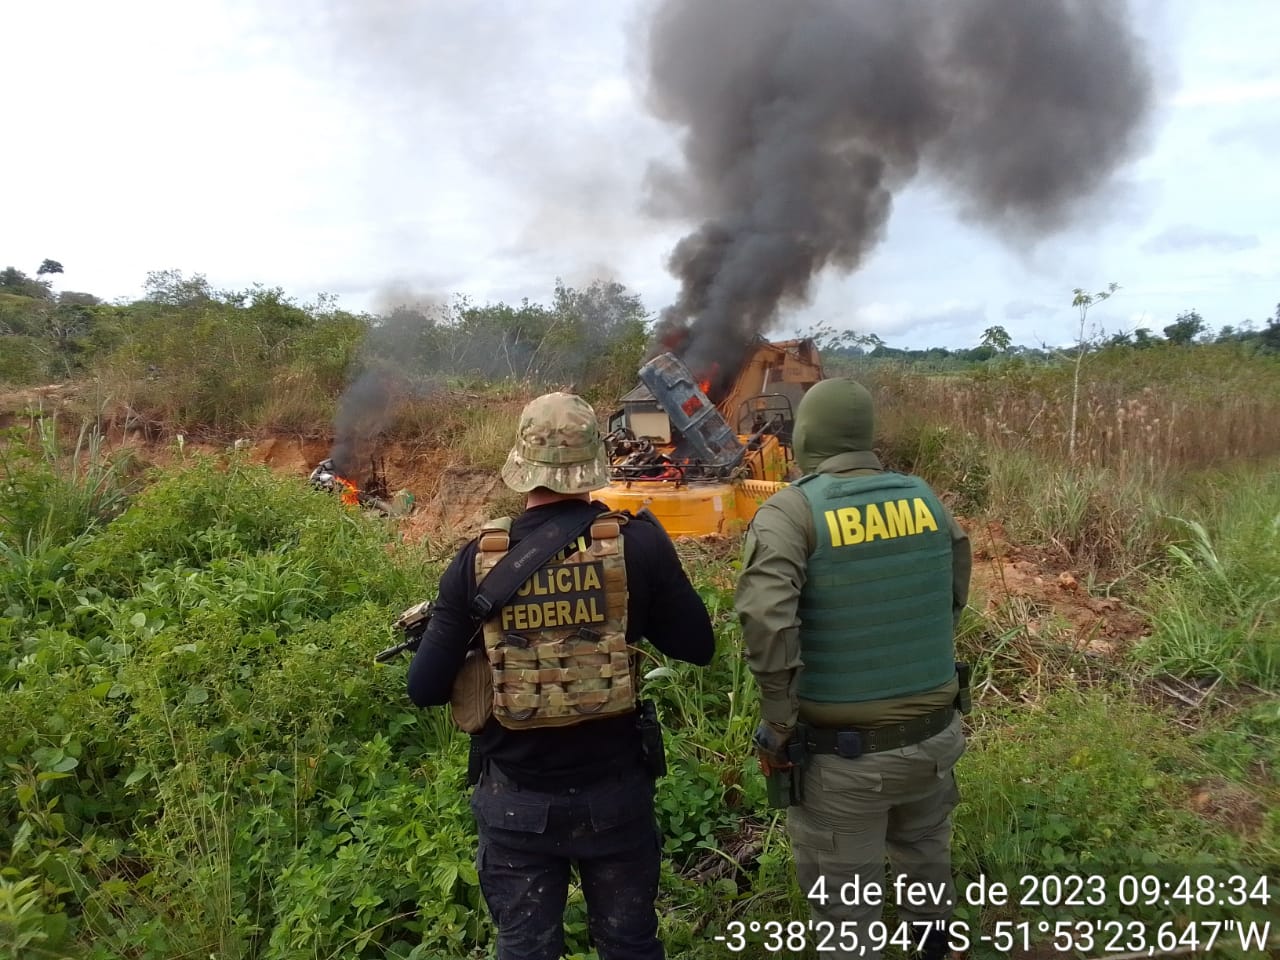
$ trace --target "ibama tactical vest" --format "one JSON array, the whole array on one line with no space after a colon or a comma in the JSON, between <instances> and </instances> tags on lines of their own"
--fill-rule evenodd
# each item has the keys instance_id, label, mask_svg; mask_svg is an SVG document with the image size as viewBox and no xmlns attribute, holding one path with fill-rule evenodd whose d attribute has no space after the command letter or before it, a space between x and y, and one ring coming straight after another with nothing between
<instances>
[{"instance_id":1,"label":"ibama tactical vest","mask_svg":"<svg viewBox=\"0 0 1280 960\"><path fill-rule=\"evenodd\" d=\"M826 474L810 475L796 482L811 506L817 545L809 560L799 605L801 654L804 664L798 691L800 698L821 702L848 703L888 698L934 689L955 674L952 608L952 553L950 533L943 507L930 487L917 477L888 472L848 477Z\"/></svg>"},{"instance_id":2,"label":"ibama tactical vest","mask_svg":"<svg viewBox=\"0 0 1280 960\"><path fill-rule=\"evenodd\" d=\"M485 621L483 632L486 653L493 676L493 715L503 727L514 730L571 725L633 711L636 706L636 686L626 635L628 597L620 517L603 513L589 529L590 545L581 537L531 576L512 599ZM510 549L508 521L493 521L480 532L474 570L478 585Z\"/></svg>"}]
</instances>

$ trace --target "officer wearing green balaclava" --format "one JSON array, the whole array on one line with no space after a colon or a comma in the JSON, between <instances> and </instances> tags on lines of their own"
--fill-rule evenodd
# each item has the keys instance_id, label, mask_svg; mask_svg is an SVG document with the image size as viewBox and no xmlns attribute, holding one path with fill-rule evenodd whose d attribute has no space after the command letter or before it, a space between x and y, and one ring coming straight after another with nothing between
<instances>
[{"instance_id":1,"label":"officer wearing green balaclava","mask_svg":"<svg viewBox=\"0 0 1280 960\"><path fill-rule=\"evenodd\" d=\"M898 921L922 923L948 919L955 898L950 866L951 813L959 799L952 769L965 749L953 631L967 600L971 567L970 541L930 487L918 477L885 471L872 449L874 422L871 394L853 379L831 379L811 387L796 410L794 453L804 476L763 503L749 529L736 599L749 666L759 686L762 717L755 739L764 771L784 770L797 780L787 818L798 878L815 920L855 924L860 948L849 956L876 957L867 947L868 924L881 918L881 902L841 903L840 888L857 877L863 890L875 883L891 903L895 884L884 875L886 853L894 874L934 892L924 903L897 903ZM939 959L947 954L945 930L927 940L919 956Z\"/></svg>"}]
</instances>

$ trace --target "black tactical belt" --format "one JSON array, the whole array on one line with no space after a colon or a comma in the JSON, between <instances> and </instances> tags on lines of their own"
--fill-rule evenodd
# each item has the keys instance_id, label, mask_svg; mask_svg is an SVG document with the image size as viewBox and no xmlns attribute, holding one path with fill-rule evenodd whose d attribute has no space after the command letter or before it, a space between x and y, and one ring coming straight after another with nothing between
<instances>
[{"instance_id":1,"label":"black tactical belt","mask_svg":"<svg viewBox=\"0 0 1280 960\"><path fill-rule=\"evenodd\" d=\"M804 740L807 751L812 754L832 754L852 759L864 754L897 749L918 743L940 733L948 727L955 716L955 706L950 705L930 713L904 722L873 728L834 729L808 726L804 731Z\"/></svg>"}]
</instances>

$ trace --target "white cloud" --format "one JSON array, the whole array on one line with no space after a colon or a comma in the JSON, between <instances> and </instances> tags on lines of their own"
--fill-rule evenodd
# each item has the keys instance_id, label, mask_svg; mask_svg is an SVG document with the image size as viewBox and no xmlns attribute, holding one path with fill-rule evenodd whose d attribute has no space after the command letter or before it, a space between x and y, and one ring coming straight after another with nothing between
<instances>
[{"instance_id":1,"label":"white cloud","mask_svg":"<svg viewBox=\"0 0 1280 960\"><path fill-rule=\"evenodd\" d=\"M1165 229L1144 242L1141 247L1144 252L1156 254L1202 251L1218 251L1232 253L1253 249L1260 245L1259 238L1255 235L1236 233L1188 224L1179 224Z\"/></svg>"},{"instance_id":2,"label":"white cloud","mask_svg":"<svg viewBox=\"0 0 1280 960\"><path fill-rule=\"evenodd\" d=\"M1179 107L1215 106L1231 106L1261 102L1265 103L1280 100L1280 76L1251 81L1227 83L1181 90L1172 98L1172 102Z\"/></svg>"},{"instance_id":3,"label":"white cloud","mask_svg":"<svg viewBox=\"0 0 1280 960\"><path fill-rule=\"evenodd\" d=\"M588 6L568 0L497 0L482 12L463 0L417 5L391 0L296 6L241 0L134 0L124 6L65 0L54 5L11 4L5 13L6 46L0 76L16 114L0 163L6 194L0 263L32 271L44 256L68 268L58 285L111 298L139 293L146 271L171 267L207 274L216 287L279 284L301 299L337 289L348 307L375 307L379 291L398 283L426 293L546 300L557 274L571 280L609 272L637 291L655 313L676 294L664 260L688 221L656 221L642 211L643 183L651 159L671 155L674 134L646 115L626 36L640 3ZM1271 173L1274 151L1260 147L1280 95L1273 40L1280 10L1271 0L1173 1L1166 13L1144 23L1182 88L1164 87L1167 110L1127 188L1084 224L1027 250L965 226L937 193L918 187L898 195L885 241L853 277L819 277L812 306L785 314L780 330L824 322L928 345L971 346L989 323L1004 323L1016 342L1068 339L1070 291L1119 281L1118 307L1156 330L1193 305L1213 327L1268 313L1280 294L1280 180ZM1149 244L1189 252L1156 256Z\"/></svg>"}]
</instances>

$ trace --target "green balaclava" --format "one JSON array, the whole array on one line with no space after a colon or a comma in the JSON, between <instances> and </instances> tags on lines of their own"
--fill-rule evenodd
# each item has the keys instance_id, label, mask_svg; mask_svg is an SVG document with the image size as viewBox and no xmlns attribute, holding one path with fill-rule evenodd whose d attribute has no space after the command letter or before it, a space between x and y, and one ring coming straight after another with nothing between
<instances>
[{"instance_id":1,"label":"green balaclava","mask_svg":"<svg viewBox=\"0 0 1280 960\"><path fill-rule=\"evenodd\" d=\"M797 408L794 432L794 450L797 462L804 474L812 473L824 460L847 451L871 451L874 431L872 398L866 388L852 379L837 378L821 381L806 392Z\"/></svg>"}]
</instances>

